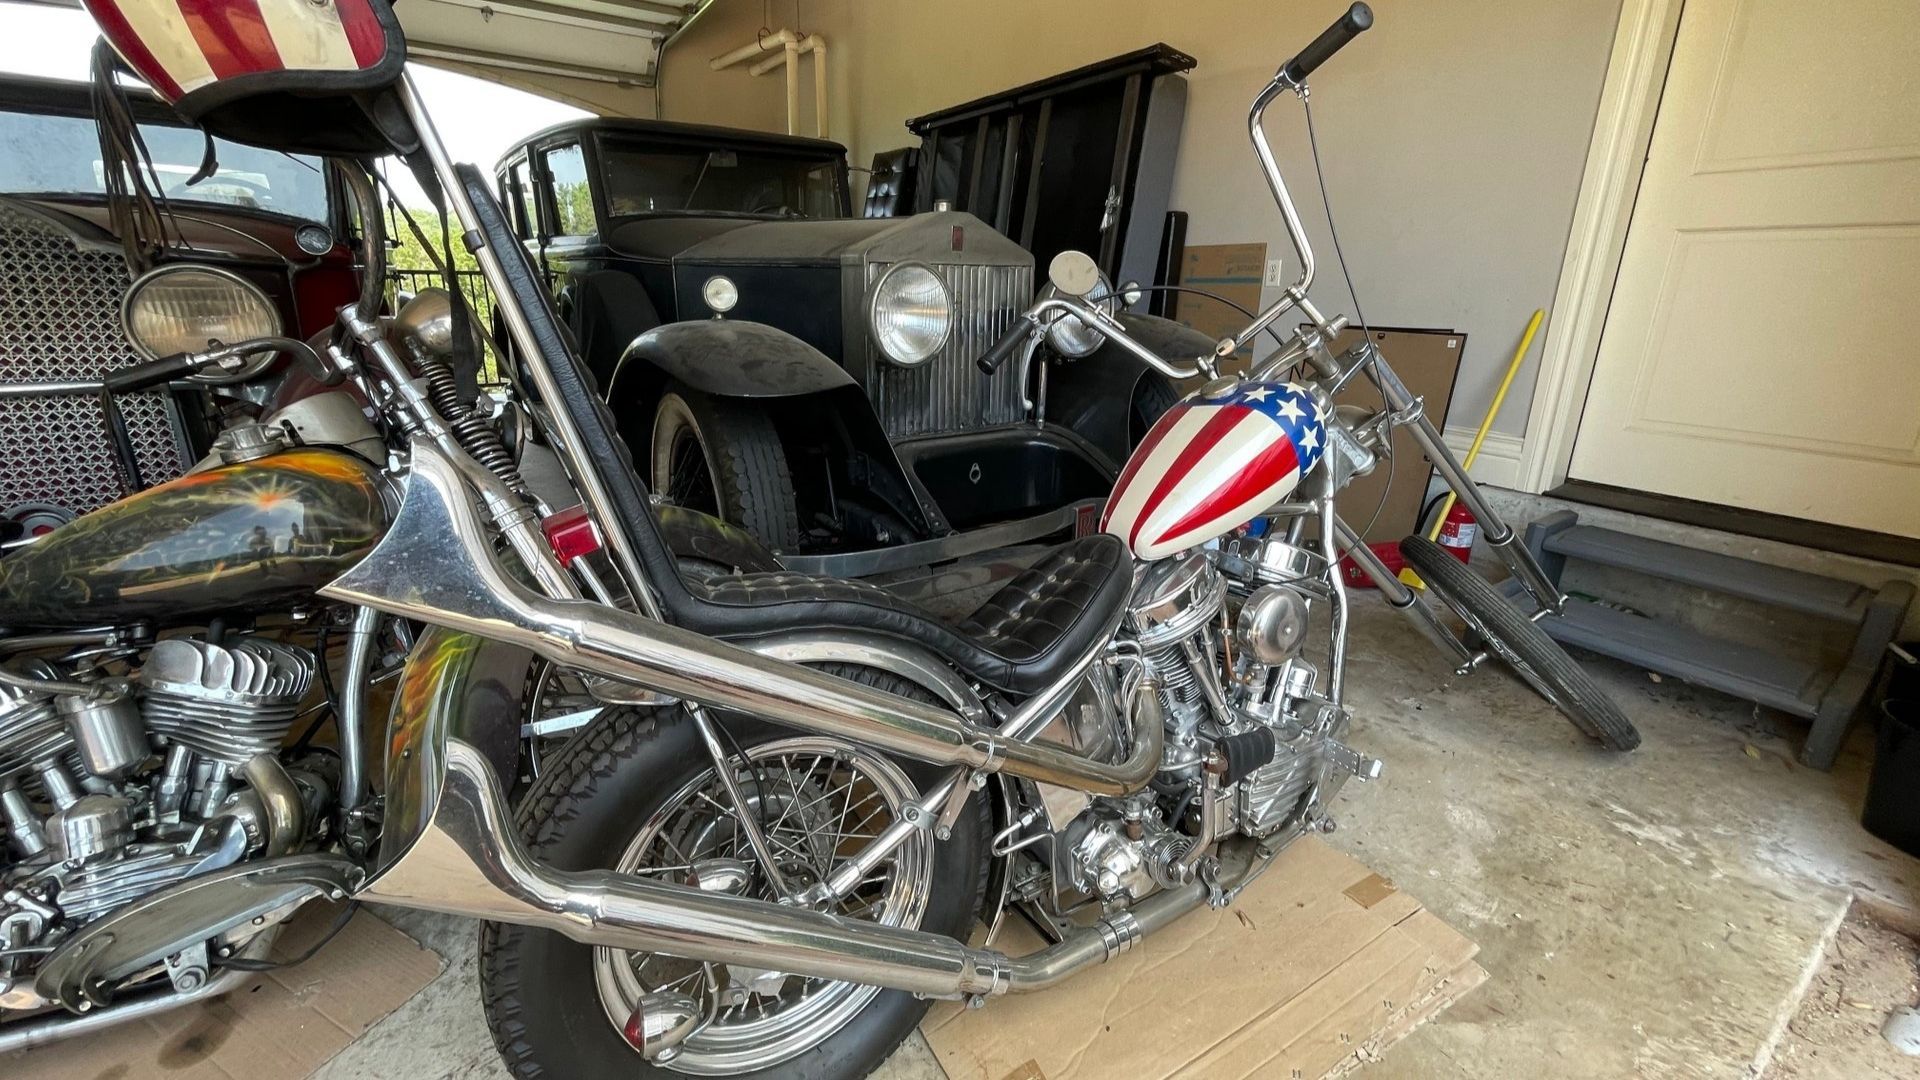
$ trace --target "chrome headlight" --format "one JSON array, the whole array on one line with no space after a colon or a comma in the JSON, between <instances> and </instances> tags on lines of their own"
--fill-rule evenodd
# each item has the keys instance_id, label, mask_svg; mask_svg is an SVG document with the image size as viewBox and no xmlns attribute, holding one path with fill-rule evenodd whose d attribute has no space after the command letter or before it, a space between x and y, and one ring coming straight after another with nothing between
<instances>
[{"instance_id":1,"label":"chrome headlight","mask_svg":"<svg viewBox=\"0 0 1920 1080\"><path fill-rule=\"evenodd\" d=\"M1049 316L1046 325L1047 342L1054 352L1068 358L1078 359L1090 355L1105 342L1105 336L1098 330L1087 325L1077 316L1062 312L1055 312ZM1084 302L1111 314L1117 313L1119 300L1104 275L1100 275L1098 282L1084 298ZM1050 283L1041 292L1041 298L1049 298L1063 295L1057 286Z\"/></svg>"},{"instance_id":2,"label":"chrome headlight","mask_svg":"<svg viewBox=\"0 0 1920 1080\"><path fill-rule=\"evenodd\" d=\"M122 307L122 328L137 350L148 359L207 349L210 342L233 343L255 338L281 335L283 329L279 312L260 289L229 271L205 266L177 264L159 267L140 277L130 286ZM218 381L234 381L257 372L258 365L250 363L241 372L222 372Z\"/></svg>"},{"instance_id":3,"label":"chrome headlight","mask_svg":"<svg viewBox=\"0 0 1920 1080\"><path fill-rule=\"evenodd\" d=\"M872 333L883 354L895 364L911 368L930 359L948 340L954 319L953 304L946 285L930 267L922 263L905 262L892 265L874 284L868 307Z\"/></svg>"}]
</instances>

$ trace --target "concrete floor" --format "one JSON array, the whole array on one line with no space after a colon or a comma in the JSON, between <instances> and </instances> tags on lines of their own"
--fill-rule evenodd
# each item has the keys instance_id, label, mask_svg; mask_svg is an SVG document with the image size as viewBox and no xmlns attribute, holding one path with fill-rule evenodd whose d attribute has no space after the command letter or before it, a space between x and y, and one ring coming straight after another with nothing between
<instances>
[{"instance_id":1,"label":"concrete floor","mask_svg":"<svg viewBox=\"0 0 1920 1080\"><path fill-rule=\"evenodd\" d=\"M1744 1077L1757 1074L1854 892L1898 908L1920 907L1920 864L1868 836L1856 823L1869 749L1860 730L1833 773L1814 773L1790 762L1803 728L1739 702L1597 658L1582 657L1640 727L1646 744L1631 756L1613 756L1593 748L1539 699L1500 670L1458 679L1410 628L1370 596L1358 603L1350 685L1356 745L1387 762L1382 781L1347 787L1334 843L1394 880L1479 944L1489 982L1363 1070L1364 1077ZM446 956L450 967L435 983L319 1071L322 1078L503 1078L478 1002L472 923L389 911L390 920ZM891 1080L944 1076L917 1035L876 1075Z\"/></svg>"}]
</instances>

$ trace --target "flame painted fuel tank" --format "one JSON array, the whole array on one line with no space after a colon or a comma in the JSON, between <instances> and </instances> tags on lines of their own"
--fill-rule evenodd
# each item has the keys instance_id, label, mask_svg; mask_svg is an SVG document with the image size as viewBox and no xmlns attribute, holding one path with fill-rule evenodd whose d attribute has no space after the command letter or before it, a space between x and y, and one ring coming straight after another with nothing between
<instances>
[{"instance_id":1,"label":"flame painted fuel tank","mask_svg":"<svg viewBox=\"0 0 1920 1080\"><path fill-rule=\"evenodd\" d=\"M1289 494L1321 458L1325 440L1324 411L1305 387L1292 383L1220 380L1186 398L1164 414L1138 446L1122 472L1103 516L1102 530L1122 538L1138 559L1153 560L1198 546L1252 520Z\"/></svg>"},{"instance_id":2,"label":"flame painted fuel tank","mask_svg":"<svg viewBox=\"0 0 1920 1080\"><path fill-rule=\"evenodd\" d=\"M150 621L160 625L186 623L229 612L254 613L302 601L357 562L382 536L389 520L373 468L357 457L331 450L301 449L194 473L118 501L57 528L32 544L0 558L0 628L85 626Z\"/></svg>"}]
</instances>

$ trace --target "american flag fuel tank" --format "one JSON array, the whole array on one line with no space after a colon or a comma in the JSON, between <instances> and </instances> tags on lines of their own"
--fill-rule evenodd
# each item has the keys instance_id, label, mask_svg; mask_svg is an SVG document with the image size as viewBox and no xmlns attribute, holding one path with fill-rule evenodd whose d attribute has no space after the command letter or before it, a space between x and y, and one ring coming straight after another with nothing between
<instances>
[{"instance_id":1,"label":"american flag fuel tank","mask_svg":"<svg viewBox=\"0 0 1920 1080\"><path fill-rule=\"evenodd\" d=\"M1242 381L1205 389L1181 402L1162 416L1131 456L1106 507L1102 530L1120 537L1140 560L1154 560L1202 544L1252 520L1291 492L1320 459L1325 442L1324 413L1305 387L1292 383Z\"/></svg>"}]
</instances>

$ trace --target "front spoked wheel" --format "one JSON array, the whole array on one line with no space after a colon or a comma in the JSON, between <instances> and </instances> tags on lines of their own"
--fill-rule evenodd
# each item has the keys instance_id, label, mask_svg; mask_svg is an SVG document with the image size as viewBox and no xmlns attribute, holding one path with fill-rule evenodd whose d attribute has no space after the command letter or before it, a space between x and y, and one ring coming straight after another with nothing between
<instances>
[{"instance_id":1,"label":"front spoked wheel","mask_svg":"<svg viewBox=\"0 0 1920 1080\"><path fill-rule=\"evenodd\" d=\"M1615 751L1630 751L1641 743L1639 732L1598 684L1541 628L1514 608L1486 581L1425 536L1412 535L1398 544L1407 562L1435 594L1459 615L1486 645L1583 732Z\"/></svg>"},{"instance_id":2,"label":"front spoked wheel","mask_svg":"<svg viewBox=\"0 0 1920 1080\"><path fill-rule=\"evenodd\" d=\"M843 741L795 734L747 718L715 715L737 746L730 762L743 805L733 803L691 720L678 710L610 709L550 759L519 811L523 834L537 857L561 869L611 868L680 885L696 884L766 901L778 898L740 823L749 814L767 837L788 890L803 888L866 845L938 779L939 770ZM552 932L488 923L482 938L482 981L490 1024L507 1065L520 1077L683 1074L782 1078L863 1076L879 1065L917 1025L928 1004L904 993L778 972L581 945ZM987 825L971 803L945 842L921 833L893 851L833 910L845 917L966 938L977 912ZM620 1034L641 995L655 990L685 995L705 1008L706 1022L667 1062L646 1063Z\"/></svg>"}]
</instances>

